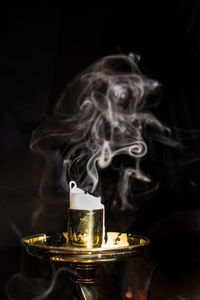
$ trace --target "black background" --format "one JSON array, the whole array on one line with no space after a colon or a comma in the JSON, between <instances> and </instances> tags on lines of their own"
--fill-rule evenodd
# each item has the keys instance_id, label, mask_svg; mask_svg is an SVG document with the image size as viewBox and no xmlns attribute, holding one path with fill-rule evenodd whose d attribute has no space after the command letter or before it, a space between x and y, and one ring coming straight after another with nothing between
<instances>
[{"instance_id":1,"label":"black background","mask_svg":"<svg viewBox=\"0 0 200 300\"><path fill-rule=\"evenodd\" d=\"M141 231L148 227L154 221L175 211L179 211L185 209L199 209L199 166L198 159L200 118L199 120L200 99L199 65L200 53L200 8L199 1L132 1L132 3L110 3L105 5L98 3L90 7L82 6L77 2L74 7L54 1L23 1L13 4L9 2L1 8L0 25L1 32L0 39L0 155L0 215L0 245L1 255L0 270L2 281L2 299L4 293L5 283L12 274L20 270L20 238L34 231L55 230L61 230L66 222L62 211L62 219L56 222L56 216L60 213L59 208L57 214L46 213L45 219L40 219L39 224L33 230L31 219L40 199L39 188L43 173L44 161L30 152L29 147L30 138L33 130L45 120L46 115L52 114L54 107L66 85L79 73L96 60L106 55L133 52L141 55L140 68L147 75L158 80L162 87L160 92L161 102L156 112L162 122L172 128L182 128L187 130L182 141L188 142L188 136L192 137L190 147L183 159L190 160L195 159L195 163L176 165L176 157L164 149L162 158L165 162L165 167L159 166L159 173L166 172L166 177L160 191L148 203L141 207L137 221L137 230ZM69 98L69 112L72 105Z\"/></svg>"}]
</instances>

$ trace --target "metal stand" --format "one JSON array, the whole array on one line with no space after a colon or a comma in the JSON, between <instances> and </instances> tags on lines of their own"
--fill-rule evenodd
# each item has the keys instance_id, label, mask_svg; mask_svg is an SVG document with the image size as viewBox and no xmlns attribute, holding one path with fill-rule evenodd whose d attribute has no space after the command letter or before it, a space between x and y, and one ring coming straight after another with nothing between
<instances>
[{"instance_id":1,"label":"metal stand","mask_svg":"<svg viewBox=\"0 0 200 300\"><path fill-rule=\"evenodd\" d=\"M98 300L98 293L96 271L98 264L102 262L117 261L127 259L134 255L138 254L149 244L149 240L147 238L125 233L109 232L106 235L106 242L99 248L72 247L68 243L68 238L67 233L63 232L64 233L57 233L49 235L43 234L36 235L24 238L22 242L28 253L42 259L71 263L75 269L77 275L72 279L75 282L77 295L81 300Z\"/></svg>"},{"instance_id":2,"label":"metal stand","mask_svg":"<svg viewBox=\"0 0 200 300\"><path fill-rule=\"evenodd\" d=\"M97 300L98 298L98 291L97 284L96 269L97 265L95 264L75 264L74 266L77 272L78 272L78 276L75 279L77 294L79 295L79 299L86 300Z\"/></svg>"}]
</instances>

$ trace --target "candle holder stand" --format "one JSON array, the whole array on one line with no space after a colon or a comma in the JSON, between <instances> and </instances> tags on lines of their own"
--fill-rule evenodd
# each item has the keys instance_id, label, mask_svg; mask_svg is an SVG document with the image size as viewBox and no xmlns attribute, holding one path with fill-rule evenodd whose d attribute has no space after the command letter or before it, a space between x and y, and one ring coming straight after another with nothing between
<instances>
[{"instance_id":1,"label":"candle holder stand","mask_svg":"<svg viewBox=\"0 0 200 300\"><path fill-rule=\"evenodd\" d=\"M105 262L110 262L124 260L134 256L140 254L149 243L147 238L132 234L113 232L107 232L105 242L101 247L97 248L76 247L72 246L68 243L68 234L64 231L63 233L47 234L39 234L27 237L22 240L22 242L28 253L39 258L52 261L71 263L74 269L76 275L73 279L76 287L79 299L86 300L97 300L98 298L97 280L96 275L96 269L99 264Z\"/></svg>"}]
</instances>

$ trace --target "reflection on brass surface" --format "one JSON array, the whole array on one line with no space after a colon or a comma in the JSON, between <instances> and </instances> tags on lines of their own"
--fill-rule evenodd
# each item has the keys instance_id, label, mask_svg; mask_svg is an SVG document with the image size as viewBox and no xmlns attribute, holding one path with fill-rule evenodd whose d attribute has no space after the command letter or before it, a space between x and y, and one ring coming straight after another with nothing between
<instances>
[{"instance_id":1,"label":"reflection on brass surface","mask_svg":"<svg viewBox=\"0 0 200 300\"><path fill-rule=\"evenodd\" d=\"M131 234L122 233L116 232L109 232L106 234L105 243L100 246L99 248L95 247L88 248L86 247L76 247L71 245L68 240L68 235L67 231L62 233L57 233L48 235L46 234L41 234L24 238L23 243L29 253L35 256L54 261L58 261L80 263L87 264L100 262L113 261L124 259L139 253L149 244L149 240L146 238Z\"/></svg>"},{"instance_id":2,"label":"reflection on brass surface","mask_svg":"<svg viewBox=\"0 0 200 300\"><path fill-rule=\"evenodd\" d=\"M96 281L96 265L94 264L76 264L75 267L76 270L79 275L76 277L75 282L80 284L94 284Z\"/></svg>"},{"instance_id":3,"label":"reflection on brass surface","mask_svg":"<svg viewBox=\"0 0 200 300\"><path fill-rule=\"evenodd\" d=\"M69 245L80 247L90 248L95 247L99 247L102 245L103 241L103 209L91 210L83 210L69 209L68 212L68 234L69 242L68 240Z\"/></svg>"}]
</instances>

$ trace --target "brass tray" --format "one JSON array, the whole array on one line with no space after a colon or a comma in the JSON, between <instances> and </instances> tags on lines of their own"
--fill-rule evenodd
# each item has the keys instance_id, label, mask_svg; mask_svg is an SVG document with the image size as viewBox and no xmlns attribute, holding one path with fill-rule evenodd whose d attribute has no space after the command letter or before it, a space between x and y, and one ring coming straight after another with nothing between
<instances>
[{"instance_id":1,"label":"brass tray","mask_svg":"<svg viewBox=\"0 0 200 300\"><path fill-rule=\"evenodd\" d=\"M124 259L139 253L149 244L149 240L147 238L131 234L115 232L107 232L105 242L100 248L94 248L76 247L68 245L68 236L66 232L61 233L47 234L39 234L27 237L22 240L23 245L25 246L28 253L46 260L79 263L96 263L110 261L114 261Z\"/></svg>"}]
</instances>

